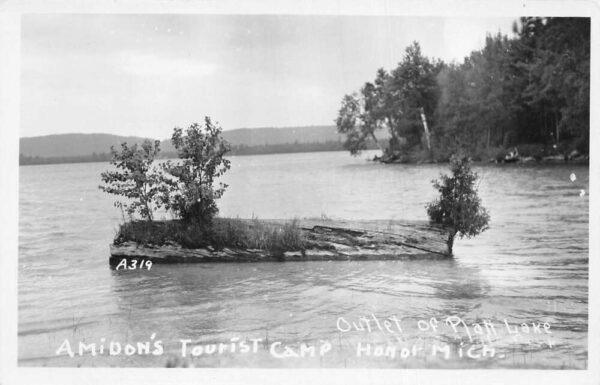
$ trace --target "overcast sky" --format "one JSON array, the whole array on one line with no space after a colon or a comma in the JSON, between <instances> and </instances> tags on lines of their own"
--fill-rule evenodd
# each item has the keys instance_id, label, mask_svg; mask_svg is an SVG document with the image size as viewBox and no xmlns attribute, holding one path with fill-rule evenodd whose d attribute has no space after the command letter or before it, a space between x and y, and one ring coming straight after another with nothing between
<instances>
[{"instance_id":1,"label":"overcast sky","mask_svg":"<svg viewBox=\"0 0 600 385\"><path fill-rule=\"evenodd\" d=\"M460 61L473 50L482 47L487 32L511 34L513 18L432 18L367 16L251 16L163 15L27 15L22 18L21 137L64 133L106 133L164 138L170 137L173 127L201 121L206 114L219 122L224 129L333 124L342 96L358 89L364 82L373 80L377 68L391 69L401 60L405 47L415 40L420 42L424 55L450 61Z\"/></svg>"}]
</instances>

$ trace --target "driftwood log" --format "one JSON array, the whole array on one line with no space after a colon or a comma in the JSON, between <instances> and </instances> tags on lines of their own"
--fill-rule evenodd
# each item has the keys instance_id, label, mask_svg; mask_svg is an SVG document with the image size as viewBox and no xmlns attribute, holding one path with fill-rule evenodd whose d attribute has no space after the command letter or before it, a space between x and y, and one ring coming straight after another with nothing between
<instances>
[{"instance_id":1,"label":"driftwood log","mask_svg":"<svg viewBox=\"0 0 600 385\"><path fill-rule=\"evenodd\" d=\"M132 241L110 246L110 263L113 267L124 260L148 260L157 263L244 262L283 261L336 260L379 260L402 259L437 259L450 257L446 243L447 233L443 228L425 221L404 221L382 220L353 221L309 220L299 220L298 225L305 240L303 250L291 250L277 253L268 250L254 249L224 248L217 251L211 247L194 249L189 249L173 243L166 245L141 245ZM277 220L262 220L260 222L279 227L289 221Z\"/></svg>"}]
</instances>

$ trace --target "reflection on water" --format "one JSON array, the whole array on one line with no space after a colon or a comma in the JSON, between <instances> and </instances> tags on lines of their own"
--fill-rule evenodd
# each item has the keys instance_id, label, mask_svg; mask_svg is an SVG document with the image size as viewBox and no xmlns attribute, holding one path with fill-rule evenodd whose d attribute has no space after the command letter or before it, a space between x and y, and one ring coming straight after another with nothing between
<instances>
[{"instance_id":1,"label":"reflection on water","mask_svg":"<svg viewBox=\"0 0 600 385\"><path fill-rule=\"evenodd\" d=\"M116 271L108 269L108 245L120 220L110 198L96 189L104 163L24 167L20 168L19 359L20 365L97 366L164 366L167 359L180 353L180 339L190 339L195 345L228 342L233 338L262 340L257 354L225 354L200 357L192 361L195 366L454 367L493 367L586 368L587 362L588 196L579 197L579 189L588 190L588 166L477 167L482 179L480 191L484 205L492 212L491 228L476 239L456 241L454 261L370 261L181 265L154 265L150 271ZM221 203L221 215L266 218L317 217L323 214L336 218L425 219L424 205L436 195L429 182L446 168L442 165L379 165L338 153L330 153L235 157L226 181L230 186ZM417 329L418 320L443 320L451 315L470 323L488 321L498 325L499 334L490 339L499 355L493 359L444 359L425 356L391 360L379 357L356 357L357 343L374 343L429 346L447 342L455 352L468 342L464 333L455 333L444 324L436 332ZM164 356L56 356L55 351L66 338L72 342L119 341L123 343L148 341L153 333L165 343ZM317 346L324 341L332 343L332 352L322 357L303 359L278 359L269 354L269 344L276 341L295 346L302 342ZM336 327L339 316L351 322L371 315L382 320L394 316L402 320L402 336L376 330L343 332ZM516 336L505 333L504 323L547 322L552 325L552 336ZM569 180L571 172L578 174L575 183Z\"/></svg>"}]
</instances>

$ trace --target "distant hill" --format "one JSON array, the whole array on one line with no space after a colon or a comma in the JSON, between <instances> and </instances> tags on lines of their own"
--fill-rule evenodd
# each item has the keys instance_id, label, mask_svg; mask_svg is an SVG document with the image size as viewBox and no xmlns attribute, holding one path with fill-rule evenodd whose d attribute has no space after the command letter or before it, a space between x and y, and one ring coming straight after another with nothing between
<instances>
[{"instance_id":1,"label":"distant hill","mask_svg":"<svg viewBox=\"0 0 600 385\"><path fill-rule=\"evenodd\" d=\"M60 134L47 136L29 137L20 138L20 154L29 157L51 158L58 157L65 158L108 153L111 146L119 146L123 141L129 144L138 143L151 138L135 137L128 137L106 134ZM339 142L343 138L338 134L335 126L310 126L304 127L237 129L222 132L224 137L233 146L253 147L301 143L314 143ZM174 151L169 138L161 141L161 152L166 153Z\"/></svg>"},{"instance_id":2,"label":"distant hill","mask_svg":"<svg viewBox=\"0 0 600 385\"><path fill-rule=\"evenodd\" d=\"M54 135L20 138L20 147L19 152L25 156L52 157L67 157L89 155L95 153L99 154L109 152L112 145L118 146L123 142L130 144L143 142L146 138L136 137L128 137L106 134L60 134Z\"/></svg>"}]
</instances>

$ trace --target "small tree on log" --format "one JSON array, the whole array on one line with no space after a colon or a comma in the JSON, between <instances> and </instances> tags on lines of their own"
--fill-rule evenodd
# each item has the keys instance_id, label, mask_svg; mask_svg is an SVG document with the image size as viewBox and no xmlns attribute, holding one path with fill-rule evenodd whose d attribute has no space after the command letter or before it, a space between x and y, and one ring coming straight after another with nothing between
<instances>
[{"instance_id":1,"label":"small tree on log","mask_svg":"<svg viewBox=\"0 0 600 385\"><path fill-rule=\"evenodd\" d=\"M469 238L487 230L490 217L486 209L482 207L475 183L479 176L471 170L470 162L467 157L454 155L449 162L453 176L441 175L439 180L432 180L433 185L440 193L440 197L427 205L427 212L431 220L446 227L449 231L447 243L450 254L452 254L454 239L458 233L461 238L465 237Z\"/></svg>"},{"instance_id":2,"label":"small tree on log","mask_svg":"<svg viewBox=\"0 0 600 385\"><path fill-rule=\"evenodd\" d=\"M154 208L162 206L161 193L161 175L152 169L152 164L160 149L160 142L147 140L142 143L141 148L136 144L130 147L125 143L121 143L121 151L117 151L114 147L111 147L112 159L110 163L116 167L116 171L106 171L101 174L101 179L104 184L99 186L101 190L110 194L119 195L129 199L128 202L115 201L114 206L125 210L131 219L136 212L145 220L152 221Z\"/></svg>"},{"instance_id":3,"label":"small tree on log","mask_svg":"<svg viewBox=\"0 0 600 385\"><path fill-rule=\"evenodd\" d=\"M204 126L194 122L185 132L180 128L175 128L172 137L172 143L178 152L180 160L177 164L169 161L163 164L163 170L172 178L164 178L165 182L169 187L164 195L167 207L185 221L198 223L207 228L212 224L212 218L219 212L216 202L223 194L228 185L221 183L215 189L214 180L224 174L230 167L230 161L223 157L230 149L230 145L221 137L221 128L211 122L210 118L206 116Z\"/></svg>"}]
</instances>

